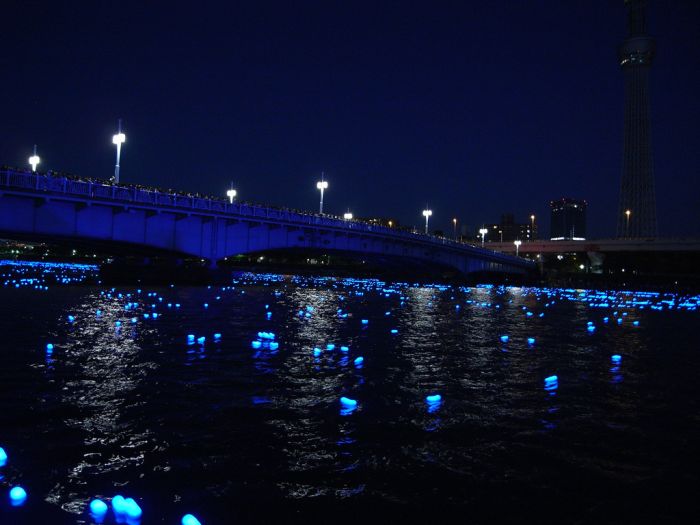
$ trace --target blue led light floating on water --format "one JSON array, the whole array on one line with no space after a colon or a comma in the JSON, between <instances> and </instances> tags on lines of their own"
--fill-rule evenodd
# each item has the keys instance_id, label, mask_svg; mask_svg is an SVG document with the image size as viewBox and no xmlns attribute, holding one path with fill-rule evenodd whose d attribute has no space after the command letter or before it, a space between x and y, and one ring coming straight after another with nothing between
<instances>
[{"instance_id":1,"label":"blue led light floating on water","mask_svg":"<svg viewBox=\"0 0 700 525\"><path fill-rule=\"evenodd\" d=\"M95 499L90 502L89 507L91 513L96 520L102 520L105 516L108 511L108 506L105 502L100 499Z\"/></svg>"},{"instance_id":2,"label":"blue led light floating on water","mask_svg":"<svg viewBox=\"0 0 700 525\"><path fill-rule=\"evenodd\" d=\"M536 341L534 337L528 337L527 340L527 344L530 346L536 345L535 344Z\"/></svg>"},{"instance_id":3,"label":"blue led light floating on water","mask_svg":"<svg viewBox=\"0 0 700 525\"><path fill-rule=\"evenodd\" d=\"M27 494L25 490L20 486L14 486L9 492L9 496L12 506L20 506L24 504L27 498Z\"/></svg>"},{"instance_id":4,"label":"blue led light floating on water","mask_svg":"<svg viewBox=\"0 0 700 525\"><path fill-rule=\"evenodd\" d=\"M353 362L356 367L361 367L364 361L364 359L361 355L360 357L355 358Z\"/></svg>"},{"instance_id":5,"label":"blue led light floating on water","mask_svg":"<svg viewBox=\"0 0 700 525\"><path fill-rule=\"evenodd\" d=\"M603 320L604 323L608 323L609 321L609 317L604 317Z\"/></svg>"},{"instance_id":6,"label":"blue led light floating on water","mask_svg":"<svg viewBox=\"0 0 700 525\"><path fill-rule=\"evenodd\" d=\"M558 389L558 376L554 375L551 376L549 376L544 379L544 389L547 391L552 392Z\"/></svg>"},{"instance_id":7,"label":"blue led light floating on water","mask_svg":"<svg viewBox=\"0 0 700 525\"><path fill-rule=\"evenodd\" d=\"M214 341L220 341L221 339L222 334L220 333L214 333L213 336Z\"/></svg>"},{"instance_id":8,"label":"blue led light floating on water","mask_svg":"<svg viewBox=\"0 0 700 525\"><path fill-rule=\"evenodd\" d=\"M594 325L590 325L588 326L587 327L587 331L591 333L595 332L596 328Z\"/></svg>"},{"instance_id":9,"label":"blue led light floating on water","mask_svg":"<svg viewBox=\"0 0 700 525\"><path fill-rule=\"evenodd\" d=\"M340 398L341 409L340 412L341 415L350 415L353 411L357 409L358 402L355 400L344 396Z\"/></svg>"},{"instance_id":10,"label":"blue led light floating on water","mask_svg":"<svg viewBox=\"0 0 700 525\"><path fill-rule=\"evenodd\" d=\"M390 333L393 334L398 334L398 329L391 329Z\"/></svg>"},{"instance_id":11,"label":"blue led light floating on water","mask_svg":"<svg viewBox=\"0 0 700 525\"><path fill-rule=\"evenodd\" d=\"M48 343L46 346L46 352L51 354L54 349L54 345L52 343Z\"/></svg>"},{"instance_id":12,"label":"blue led light floating on water","mask_svg":"<svg viewBox=\"0 0 700 525\"><path fill-rule=\"evenodd\" d=\"M636 320L634 322L633 320L633 325L635 326L639 326L639 322L640 321Z\"/></svg>"},{"instance_id":13,"label":"blue led light floating on water","mask_svg":"<svg viewBox=\"0 0 700 525\"><path fill-rule=\"evenodd\" d=\"M190 514L187 514L182 517L181 521L181 525L201 525L201 523L194 515Z\"/></svg>"},{"instance_id":14,"label":"blue led light floating on water","mask_svg":"<svg viewBox=\"0 0 700 525\"><path fill-rule=\"evenodd\" d=\"M119 328L121 325L121 321L116 321L115 324L116 328Z\"/></svg>"},{"instance_id":15,"label":"blue led light floating on water","mask_svg":"<svg viewBox=\"0 0 700 525\"><path fill-rule=\"evenodd\" d=\"M6 452L5 452L4 448L0 447L0 467L2 467L6 465L8 457Z\"/></svg>"},{"instance_id":16,"label":"blue led light floating on water","mask_svg":"<svg viewBox=\"0 0 700 525\"><path fill-rule=\"evenodd\" d=\"M437 411L440 407L442 403L442 396L439 394L426 395L425 400L427 407L428 413L433 413Z\"/></svg>"},{"instance_id":17,"label":"blue led light floating on water","mask_svg":"<svg viewBox=\"0 0 700 525\"><path fill-rule=\"evenodd\" d=\"M322 352L322 351L320 348L316 347L313 350L313 355L316 357L320 356Z\"/></svg>"},{"instance_id":18,"label":"blue led light floating on water","mask_svg":"<svg viewBox=\"0 0 700 525\"><path fill-rule=\"evenodd\" d=\"M253 340L251 343L252 348L256 349L260 349L262 346L262 342L257 340Z\"/></svg>"},{"instance_id":19,"label":"blue led light floating on water","mask_svg":"<svg viewBox=\"0 0 700 525\"><path fill-rule=\"evenodd\" d=\"M201 345L204 345L206 340L207 339L203 336L197 338L197 343Z\"/></svg>"},{"instance_id":20,"label":"blue led light floating on water","mask_svg":"<svg viewBox=\"0 0 700 525\"><path fill-rule=\"evenodd\" d=\"M335 348L335 344L329 343L326 345L326 349L330 351L334 350Z\"/></svg>"},{"instance_id":21,"label":"blue led light floating on water","mask_svg":"<svg viewBox=\"0 0 700 525\"><path fill-rule=\"evenodd\" d=\"M274 341L271 341L269 344L270 351L271 350L277 350L279 347L279 343Z\"/></svg>"},{"instance_id":22,"label":"blue led light floating on water","mask_svg":"<svg viewBox=\"0 0 700 525\"><path fill-rule=\"evenodd\" d=\"M193 344L195 340L195 338L194 334L188 334L187 336L187 340L188 344Z\"/></svg>"},{"instance_id":23,"label":"blue led light floating on water","mask_svg":"<svg viewBox=\"0 0 700 525\"><path fill-rule=\"evenodd\" d=\"M622 357L618 354L616 354L611 356L611 360L612 364L617 365L619 365L621 362Z\"/></svg>"},{"instance_id":24,"label":"blue led light floating on water","mask_svg":"<svg viewBox=\"0 0 700 525\"><path fill-rule=\"evenodd\" d=\"M368 325L369 321L368 319L362 319L361 322L362 325Z\"/></svg>"},{"instance_id":25,"label":"blue led light floating on water","mask_svg":"<svg viewBox=\"0 0 700 525\"><path fill-rule=\"evenodd\" d=\"M112 509L117 516L123 516L126 512L126 501L123 496L118 494L112 498Z\"/></svg>"},{"instance_id":26,"label":"blue led light floating on water","mask_svg":"<svg viewBox=\"0 0 700 525\"><path fill-rule=\"evenodd\" d=\"M69 315L68 314L67 319L69 323L73 323L75 321L75 317L73 315Z\"/></svg>"},{"instance_id":27,"label":"blue led light floating on water","mask_svg":"<svg viewBox=\"0 0 700 525\"><path fill-rule=\"evenodd\" d=\"M501 335L500 337L500 341L503 343L508 343L509 340L509 336L507 335Z\"/></svg>"},{"instance_id":28,"label":"blue led light floating on water","mask_svg":"<svg viewBox=\"0 0 700 525\"><path fill-rule=\"evenodd\" d=\"M342 346L341 345L340 350L343 352L347 353L349 351L349 347L347 346Z\"/></svg>"}]
</instances>

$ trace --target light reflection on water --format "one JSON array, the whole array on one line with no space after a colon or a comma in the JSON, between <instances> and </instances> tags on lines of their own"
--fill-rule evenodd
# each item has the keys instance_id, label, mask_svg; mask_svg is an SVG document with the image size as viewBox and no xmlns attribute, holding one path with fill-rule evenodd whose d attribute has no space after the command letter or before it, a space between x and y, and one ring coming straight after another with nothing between
<instances>
[{"instance_id":1,"label":"light reflection on water","mask_svg":"<svg viewBox=\"0 0 700 525\"><path fill-rule=\"evenodd\" d=\"M11 291L3 291L13 310L3 312L5 335L21 351L8 357L2 376L17 390L4 404L3 427L13 429L3 438L25 457L24 468L44 486L43 499L84 519L83 510L90 497L127 493L158 504L173 516L186 507L207 509L214 522L227 522L229 505L249 506L264 499L278 502L339 500L412 503L426 495L426 485L433 487L430 497L442 503L464 503L505 483L518 495L531 485L543 490L562 485L561 471L577 472L594 495L612 460L631 484L653 475L643 458L661 438L647 438L635 452L615 457L620 442L660 432L652 421L663 413L665 429L687 425L683 418L663 410L666 406L698 408L695 383L677 380L698 370L697 336L691 328L695 312L653 312L628 309L629 320L621 325L601 320L612 312L536 290L514 288L390 287L368 283L286 281L226 288L166 288L120 298L82 287L44 292L41 304L15 303ZM47 442L36 438L30 424L18 424L26 413L40 413L39 435L48 437L50 454L38 452ZM280 348L250 348L259 331L273 331ZM349 411L338 404L342 395L358 400L357 408ZM558 388L542 390L543 378L557 374ZM670 366L663 352L684 358L684 367ZM188 333L206 337L205 344L187 344ZM441 393L441 403L425 404L426 394ZM610 366L611 353L625 356L620 365ZM44 349L48 339L57 345L50 357ZM135 309L124 310L126 300L139 302ZM357 356L365 357L361 369L352 365ZM586 330L589 320L597 326L592 334ZM76 316L74 324L64 321L69 313ZM212 341L215 331L223 334L220 342ZM588 501L575 490L569 496ZM142 315L158 311L157 320ZM676 465L669 455L668 472Z\"/></svg>"}]
</instances>

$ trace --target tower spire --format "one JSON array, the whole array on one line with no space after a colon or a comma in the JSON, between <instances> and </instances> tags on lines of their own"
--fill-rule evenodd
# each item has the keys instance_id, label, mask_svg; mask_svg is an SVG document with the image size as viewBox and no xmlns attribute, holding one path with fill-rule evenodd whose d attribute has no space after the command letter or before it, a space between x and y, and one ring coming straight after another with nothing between
<instances>
[{"instance_id":1,"label":"tower spire","mask_svg":"<svg viewBox=\"0 0 700 525\"><path fill-rule=\"evenodd\" d=\"M623 165L617 221L617 236L631 238L654 237L658 235L651 143L651 133L649 87L649 74L655 51L655 42L647 33L647 0L624 0L628 16L628 36L619 49L619 60L624 76L625 93Z\"/></svg>"}]
</instances>

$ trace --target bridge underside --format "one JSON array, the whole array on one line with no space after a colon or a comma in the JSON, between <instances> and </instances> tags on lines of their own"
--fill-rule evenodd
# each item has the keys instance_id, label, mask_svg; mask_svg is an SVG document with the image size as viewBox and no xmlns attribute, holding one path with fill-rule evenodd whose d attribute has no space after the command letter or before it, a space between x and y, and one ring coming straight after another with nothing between
<instances>
[{"instance_id":1,"label":"bridge underside","mask_svg":"<svg viewBox=\"0 0 700 525\"><path fill-rule=\"evenodd\" d=\"M450 268L464 274L479 272L525 273L529 265L516 259L482 250L439 243L416 236L415 240L341 228L287 223L256 218L223 216L194 210L190 211L68 197L41 196L7 192L0 196L0 237L53 243L82 244L89 252L93 249L111 253L166 254L201 258L213 265L219 260L240 254L302 250L349 254L362 258L411 261L415 263Z\"/></svg>"}]
</instances>

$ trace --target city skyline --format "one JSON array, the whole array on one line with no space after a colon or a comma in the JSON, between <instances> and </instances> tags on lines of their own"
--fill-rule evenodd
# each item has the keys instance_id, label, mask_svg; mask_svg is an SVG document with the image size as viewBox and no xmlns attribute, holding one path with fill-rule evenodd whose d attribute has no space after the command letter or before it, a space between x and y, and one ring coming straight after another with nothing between
<instances>
[{"instance_id":1,"label":"city skyline","mask_svg":"<svg viewBox=\"0 0 700 525\"><path fill-rule=\"evenodd\" d=\"M465 224L489 223L508 210L522 218L534 213L542 230L548 230L548 201L565 195L589 201L590 236L614 236L622 158L623 81L614 57L625 32L625 5L562 7L545 1L529 7L474 6L442 11L424 20L419 10L378 9L373 23L340 9L303 10L308 31L285 48L283 40L291 34L282 21L284 13L236 12L236 45L221 36L211 13L204 13L189 33L195 43L145 22L157 15L180 28L184 22L180 15L143 10L130 27L121 14L109 15L98 6L74 13L43 11L25 21L16 5L17 23L11 25L12 77L34 76L35 81L10 84L5 128L0 145L0 162L24 166L36 142L43 169L65 170L83 176L108 178L113 173L114 153L110 139L121 116L129 139L122 157L122 181L224 195L233 179L242 199L313 210L318 207L317 181L324 170L330 186L325 197L328 212L341 215L349 208L355 216L395 216L403 223L420 227L426 200L432 209L431 228L450 232L453 216ZM700 111L690 95L694 72L680 69L698 49L683 39L698 39L689 27L699 8L685 2L668 11L664 2L652 2L650 25L660 44L651 89L661 235L693 235L698 229L697 191L693 185L700 148L690 126ZM89 18L100 21L77 37L69 28ZM566 65L561 58L585 51L576 64ZM499 23L508 30L511 43L494 31ZM341 19L365 32L340 28ZM571 41L595 33L591 42ZM512 42L518 42L520 53L511 53ZM225 55L233 66L221 67Z\"/></svg>"}]
</instances>

